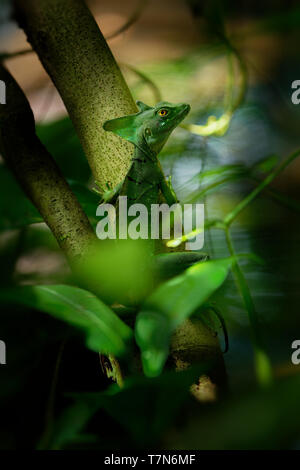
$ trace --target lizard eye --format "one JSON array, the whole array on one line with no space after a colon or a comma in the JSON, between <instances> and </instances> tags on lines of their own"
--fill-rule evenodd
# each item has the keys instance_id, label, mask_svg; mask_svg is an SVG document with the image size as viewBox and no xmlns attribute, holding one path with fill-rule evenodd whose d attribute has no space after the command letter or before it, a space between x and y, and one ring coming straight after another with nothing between
<instances>
[{"instance_id":1,"label":"lizard eye","mask_svg":"<svg viewBox=\"0 0 300 470\"><path fill-rule=\"evenodd\" d=\"M164 117L168 114L168 110L166 109L161 109L160 111L159 109L159 113L158 111L159 116Z\"/></svg>"}]
</instances>

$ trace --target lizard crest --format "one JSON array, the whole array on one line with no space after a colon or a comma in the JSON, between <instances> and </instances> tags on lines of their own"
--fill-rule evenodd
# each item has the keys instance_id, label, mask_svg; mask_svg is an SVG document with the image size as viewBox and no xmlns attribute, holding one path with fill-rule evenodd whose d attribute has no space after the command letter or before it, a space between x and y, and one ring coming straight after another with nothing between
<instances>
[{"instance_id":1,"label":"lizard crest","mask_svg":"<svg viewBox=\"0 0 300 470\"><path fill-rule=\"evenodd\" d=\"M151 107L138 100L137 105L139 109L138 113L107 121L103 125L104 130L113 132L122 138L132 143L141 150L154 157L159 153L166 142L171 133L180 123L186 116L190 110L189 104L174 104L167 102L160 102L155 107Z\"/></svg>"}]
</instances>

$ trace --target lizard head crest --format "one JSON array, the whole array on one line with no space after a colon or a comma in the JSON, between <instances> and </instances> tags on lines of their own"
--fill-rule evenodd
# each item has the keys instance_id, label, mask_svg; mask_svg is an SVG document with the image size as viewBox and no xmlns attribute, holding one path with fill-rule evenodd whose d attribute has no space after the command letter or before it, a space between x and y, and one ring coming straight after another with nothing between
<instances>
[{"instance_id":1,"label":"lizard head crest","mask_svg":"<svg viewBox=\"0 0 300 470\"><path fill-rule=\"evenodd\" d=\"M121 137L148 152L150 148L151 153L158 154L166 142L171 133L180 123L186 116L190 110L189 104L174 104L167 102L161 102L152 108L138 100L137 105L139 109L138 113L107 121L103 125L104 130L113 132Z\"/></svg>"}]
</instances>

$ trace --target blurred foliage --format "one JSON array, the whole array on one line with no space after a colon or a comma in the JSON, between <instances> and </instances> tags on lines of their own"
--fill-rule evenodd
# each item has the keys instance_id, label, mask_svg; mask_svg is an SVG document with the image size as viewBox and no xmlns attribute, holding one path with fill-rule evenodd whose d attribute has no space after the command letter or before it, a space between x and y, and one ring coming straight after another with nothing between
<instances>
[{"instance_id":1,"label":"blurred foliage","mask_svg":"<svg viewBox=\"0 0 300 470\"><path fill-rule=\"evenodd\" d=\"M119 448L146 448L152 446L173 449L299 448L298 411L299 379L297 367L290 364L291 344L299 330L299 300L300 226L297 215L300 209L298 164L286 169L280 158L299 148L299 108L290 105L290 84L300 71L296 61L300 16L296 2L263 2L244 3L186 0L202 36L201 44L183 58L134 67L124 66L133 94L150 104L160 97L172 101L189 101L193 110L185 129L177 130L161 154L161 162L166 174L170 174L177 194L182 202L205 202L206 211L205 250L211 261L200 255L191 261L192 267L173 261L173 254L152 261L142 245L102 243L83 269L79 279L73 279L62 260L50 272L44 272L60 253L56 241L5 165L0 166L1 197L0 202L1 321L0 338L7 342L9 365L1 367L0 448ZM229 394L218 403L207 405L196 403L189 394L189 386L211 365L203 364L180 374L163 370L172 332L185 318L194 315L202 316L208 301L220 311L229 332L230 350L224 357L230 382ZM99 198L93 191L90 170L69 117L37 125L38 135L53 156L94 226ZM142 352L144 370L148 376L130 374L122 388L109 384L101 372L97 351L115 354L125 362L134 349L133 329ZM254 73L247 49L249 37L262 40L267 35L272 39L277 53L269 77ZM101 300L82 288L87 271L101 292ZM257 264L257 257L240 256L249 253L263 259L265 264ZM36 270L28 270L39 252Z\"/></svg>"},{"instance_id":2,"label":"blurred foliage","mask_svg":"<svg viewBox=\"0 0 300 470\"><path fill-rule=\"evenodd\" d=\"M199 375L206 371L205 367L198 366L182 373L168 372L158 378L152 379L140 376L134 376L126 380L121 390L117 385L110 386L105 392L99 393L72 394L70 398L76 402L64 411L57 422L57 427L53 435L52 448L68 447L80 443L80 437L86 436L83 432L90 420L94 417L98 410L104 410L120 426L128 436L125 441L121 444L121 448L126 448L129 442L134 442L137 448L146 448L157 441L157 436L161 435L173 421L176 414L186 400L190 400L189 393L189 388ZM98 448L115 448L114 442L109 440L104 432L101 440L97 441L96 435L87 436L88 440ZM174 398L174 391L177 392ZM172 400L169 399L172 394Z\"/></svg>"},{"instance_id":3,"label":"blurred foliage","mask_svg":"<svg viewBox=\"0 0 300 470\"><path fill-rule=\"evenodd\" d=\"M53 316L84 330L86 334L86 342L88 347L96 352L100 351L107 354L114 354L121 355L125 350L125 346L131 335L130 328L126 325L104 304L96 297L90 293L79 288L65 285L42 285L40 286L22 286L0 290L0 299L4 305L11 302L34 308L43 312L49 313Z\"/></svg>"},{"instance_id":4,"label":"blurred foliage","mask_svg":"<svg viewBox=\"0 0 300 470\"><path fill-rule=\"evenodd\" d=\"M241 397L234 400L229 400L218 405L213 409L209 409L203 412L194 407L193 411L181 431L180 435L175 435L173 440L169 440L171 449L243 449L272 449L277 450L289 448L299 449L299 433L297 421L299 410L300 375L276 382L272 387L264 391L252 390Z\"/></svg>"},{"instance_id":5,"label":"blurred foliage","mask_svg":"<svg viewBox=\"0 0 300 470\"><path fill-rule=\"evenodd\" d=\"M179 326L203 304L224 281L226 279L232 260L231 258L197 263L185 270L183 274L174 278L163 284L146 299L136 321L136 339L141 351L143 366L145 374L149 376L155 376L160 374L162 370L168 355L170 338L175 329Z\"/></svg>"}]
</instances>

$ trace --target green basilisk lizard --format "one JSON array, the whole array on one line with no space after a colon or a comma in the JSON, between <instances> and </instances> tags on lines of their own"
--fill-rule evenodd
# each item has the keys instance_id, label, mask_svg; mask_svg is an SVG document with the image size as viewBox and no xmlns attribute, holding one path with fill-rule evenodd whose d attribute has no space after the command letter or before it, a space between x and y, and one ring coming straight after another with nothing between
<instances>
[{"instance_id":1,"label":"green basilisk lizard","mask_svg":"<svg viewBox=\"0 0 300 470\"><path fill-rule=\"evenodd\" d=\"M113 132L122 138L132 143L135 147L134 153L130 168L123 182L118 185L114 190L109 190L102 196L104 203L118 196L127 196L128 206L138 203L146 205L149 216L151 213L151 204L157 204L163 198L169 206L178 202L176 195L170 183L166 180L158 159L158 155L172 132L190 112L190 104L174 104L167 102L160 102L153 108L137 100L138 113L106 121L103 126L104 130ZM188 257L178 253L178 257L172 256L174 265L179 262L183 269L195 262L208 257L194 253L187 253ZM149 218L149 227L151 220Z\"/></svg>"},{"instance_id":2,"label":"green basilisk lizard","mask_svg":"<svg viewBox=\"0 0 300 470\"><path fill-rule=\"evenodd\" d=\"M170 206L178 202L174 191L170 183L166 181L165 177L158 159L158 155L172 132L189 113L191 107L187 104L174 104L167 102L161 102L152 108L138 100L137 105L139 109L139 113L106 121L103 126L106 131L110 131L132 143L135 147L134 153L130 168L124 181L113 191L109 191L103 195L103 201L107 202L109 198L112 200L119 196L127 196L128 207L137 203L144 204L148 211L148 242L149 253L158 253L165 250L161 242L156 243L151 238L150 230L151 218L151 205L160 203L164 201ZM153 267L157 274L154 278L159 282L178 274L196 262L208 260L208 256L204 253L194 252L178 252L176 253L162 253L151 257ZM126 219L130 222L130 216Z\"/></svg>"},{"instance_id":3,"label":"green basilisk lizard","mask_svg":"<svg viewBox=\"0 0 300 470\"><path fill-rule=\"evenodd\" d=\"M118 185L114 190L109 189L102 195L104 203L118 196L127 196L128 206L138 203L145 205L150 215L151 211L151 204L157 204L163 198L169 206L178 202L172 187L166 180L158 159L158 155L172 132L189 113L191 107L187 104L172 104L168 102L161 102L152 108L138 100L137 105L139 109L138 113L106 121L103 126L104 130L113 132L122 138L132 143L135 147L134 153L130 168L123 182ZM193 252L181 253L163 254L155 257L157 274L160 281L176 275L196 262L208 260L206 254Z\"/></svg>"},{"instance_id":4,"label":"green basilisk lizard","mask_svg":"<svg viewBox=\"0 0 300 470\"><path fill-rule=\"evenodd\" d=\"M164 176L158 160L158 155L171 133L180 123L186 116L190 110L189 104L179 104L175 105L167 102L158 103L155 107L151 107L138 100L137 105L139 109L139 113L107 121L104 123L103 128L116 134L130 142L135 146L134 156L128 173L124 182L117 187L113 195L118 194L127 196L129 204L137 203L143 203L150 210L152 204L157 203L159 198L159 192L160 190L164 198L169 205L177 202L176 196L171 187L167 182Z\"/></svg>"}]
</instances>

